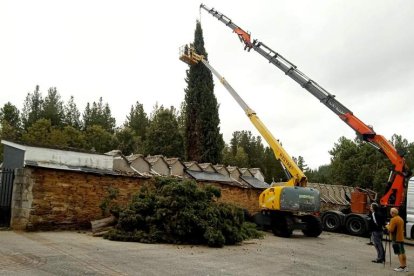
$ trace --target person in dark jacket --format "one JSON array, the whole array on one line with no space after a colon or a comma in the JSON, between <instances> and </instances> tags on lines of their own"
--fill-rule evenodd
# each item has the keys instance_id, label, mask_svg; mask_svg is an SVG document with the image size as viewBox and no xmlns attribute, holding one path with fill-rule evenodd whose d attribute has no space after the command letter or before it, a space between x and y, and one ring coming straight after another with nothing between
<instances>
[{"instance_id":1,"label":"person in dark jacket","mask_svg":"<svg viewBox=\"0 0 414 276\"><path fill-rule=\"evenodd\" d=\"M373 260L372 261L372 262L377 263L384 263L385 261L385 257L384 248L382 242L383 233L383 229L385 225L385 218L383 214L381 212L377 203L372 203L370 206L371 214L370 212L371 222L371 239L377 252L377 258Z\"/></svg>"}]
</instances>

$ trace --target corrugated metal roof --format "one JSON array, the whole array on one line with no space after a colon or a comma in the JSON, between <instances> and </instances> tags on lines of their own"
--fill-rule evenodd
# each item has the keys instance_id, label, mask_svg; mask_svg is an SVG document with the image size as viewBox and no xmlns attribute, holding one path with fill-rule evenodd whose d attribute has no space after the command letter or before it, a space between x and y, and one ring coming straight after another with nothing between
<instances>
[{"instance_id":1,"label":"corrugated metal roof","mask_svg":"<svg viewBox=\"0 0 414 276\"><path fill-rule=\"evenodd\" d=\"M77 151L58 149L48 147L28 146L30 145L19 144L2 140L1 143L9 147L13 148L18 149L24 152L24 159L25 163L28 160L33 161L44 164L53 164L57 166L63 166L86 167L99 170L113 170L113 156L103 155L105 154L88 153Z\"/></svg>"},{"instance_id":2,"label":"corrugated metal roof","mask_svg":"<svg viewBox=\"0 0 414 276\"><path fill-rule=\"evenodd\" d=\"M250 185L255 188L261 189L265 189L270 187L270 185L265 182L263 182L258 179L254 177L248 176L240 176L241 179L245 181Z\"/></svg>"},{"instance_id":3,"label":"corrugated metal roof","mask_svg":"<svg viewBox=\"0 0 414 276\"><path fill-rule=\"evenodd\" d=\"M58 169L58 170L75 171L88 173L92 173L104 175L120 175L120 174L116 172L111 170L97 169L85 167L75 166L66 165L51 163L33 161L29 160L25 160L25 166L39 167L43 168Z\"/></svg>"},{"instance_id":4,"label":"corrugated metal roof","mask_svg":"<svg viewBox=\"0 0 414 276\"><path fill-rule=\"evenodd\" d=\"M204 181L227 182L233 182L231 178L222 174L214 172L198 171L186 170L187 173L191 176L197 180Z\"/></svg>"},{"instance_id":5,"label":"corrugated metal roof","mask_svg":"<svg viewBox=\"0 0 414 276\"><path fill-rule=\"evenodd\" d=\"M231 178L222 174L214 172L206 172L200 171L186 170L187 175L188 174L197 181L203 181L221 183L244 188L248 188L248 187L236 181L235 181Z\"/></svg>"}]
</instances>

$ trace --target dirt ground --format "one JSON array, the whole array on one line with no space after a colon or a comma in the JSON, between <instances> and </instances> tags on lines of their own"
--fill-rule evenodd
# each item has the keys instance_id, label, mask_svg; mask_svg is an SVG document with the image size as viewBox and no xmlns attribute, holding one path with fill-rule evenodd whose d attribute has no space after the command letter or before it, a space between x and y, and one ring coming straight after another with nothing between
<instances>
[{"instance_id":1,"label":"dirt ground","mask_svg":"<svg viewBox=\"0 0 414 276\"><path fill-rule=\"evenodd\" d=\"M0 231L0 275L399 275L392 270L398 263L396 256L391 255L391 267L389 263L388 247L386 265L372 263L371 260L375 258L375 248L366 244L369 239L325 232L319 238L306 238L298 231L289 239L281 238L268 234L262 240L251 240L236 246L227 246L220 249L201 246L132 243L128 242L115 242L92 236L88 233L68 232L36 232L32 233L7 231ZM408 265L414 263L414 246L406 246ZM409 276L413 273L401 273Z\"/></svg>"}]
</instances>

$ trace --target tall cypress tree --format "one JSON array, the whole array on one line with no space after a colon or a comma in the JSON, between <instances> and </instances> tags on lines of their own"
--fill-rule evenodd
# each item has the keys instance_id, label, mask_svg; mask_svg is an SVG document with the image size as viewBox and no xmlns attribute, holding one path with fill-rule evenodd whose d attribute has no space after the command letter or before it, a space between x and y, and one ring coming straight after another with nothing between
<instances>
[{"instance_id":1,"label":"tall cypress tree","mask_svg":"<svg viewBox=\"0 0 414 276\"><path fill-rule=\"evenodd\" d=\"M220 121L218 111L218 105L217 100L214 94L214 86L212 73L201 63L195 65L191 65L186 77L187 87L185 90L185 144L187 159L202 162L217 163L221 162L222 156L222 151L224 147L224 141L219 127ZM204 43L203 34L200 22L197 20L194 40L193 44L197 53L203 55L207 61L207 53L204 47Z\"/></svg>"}]
</instances>

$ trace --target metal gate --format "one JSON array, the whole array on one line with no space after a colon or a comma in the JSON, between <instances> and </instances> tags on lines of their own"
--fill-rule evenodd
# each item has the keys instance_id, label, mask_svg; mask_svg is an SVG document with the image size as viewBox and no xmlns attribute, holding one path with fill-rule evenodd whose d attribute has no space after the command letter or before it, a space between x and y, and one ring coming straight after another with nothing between
<instances>
[{"instance_id":1,"label":"metal gate","mask_svg":"<svg viewBox=\"0 0 414 276\"><path fill-rule=\"evenodd\" d=\"M13 188L14 174L14 170L12 169L2 169L4 170L0 170L0 226L6 227L10 226L11 212L11 205Z\"/></svg>"}]
</instances>

